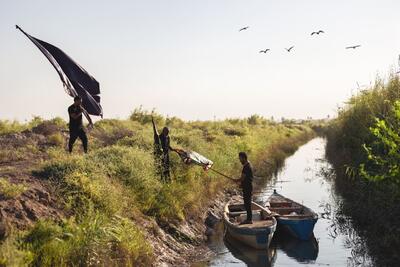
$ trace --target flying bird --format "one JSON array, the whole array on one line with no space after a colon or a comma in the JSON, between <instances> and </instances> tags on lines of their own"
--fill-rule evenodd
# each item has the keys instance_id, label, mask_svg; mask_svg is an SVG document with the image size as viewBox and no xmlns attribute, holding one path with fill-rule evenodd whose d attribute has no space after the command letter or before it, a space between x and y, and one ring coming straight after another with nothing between
<instances>
[{"instance_id":1,"label":"flying bird","mask_svg":"<svg viewBox=\"0 0 400 267\"><path fill-rule=\"evenodd\" d=\"M286 51L289 52L295 47L293 46L289 47L291 48L285 48Z\"/></svg>"},{"instance_id":2,"label":"flying bird","mask_svg":"<svg viewBox=\"0 0 400 267\"><path fill-rule=\"evenodd\" d=\"M361 46L362 45L355 45L353 46L349 46L344 49L355 49Z\"/></svg>"},{"instance_id":3,"label":"flying bird","mask_svg":"<svg viewBox=\"0 0 400 267\"><path fill-rule=\"evenodd\" d=\"M250 27L249 26L245 26L247 27L244 27L240 29L239 28L239 32L245 30L246 30Z\"/></svg>"},{"instance_id":4,"label":"flying bird","mask_svg":"<svg viewBox=\"0 0 400 267\"><path fill-rule=\"evenodd\" d=\"M325 32L321 30L317 31L315 31L311 33L311 36L315 34L319 35L320 34Z\"/></svg>"},{"instance_id":5,"label":"flying bird","mask_svg":"<svg viewBox=\"0 0 400 267\"><path fill-rule=\"evenodd\" d=\"M266 49L264 50L260 50L259 53L266 53L271 49Z\"/></svg>"}]
</instances>

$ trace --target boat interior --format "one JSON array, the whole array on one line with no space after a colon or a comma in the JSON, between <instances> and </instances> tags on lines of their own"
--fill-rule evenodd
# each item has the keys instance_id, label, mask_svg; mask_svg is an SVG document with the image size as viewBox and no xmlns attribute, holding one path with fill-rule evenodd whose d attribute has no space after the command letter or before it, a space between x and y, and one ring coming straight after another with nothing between
<instances>
[{"instance_id":1,"label":"boat interior","mask_svg":"<svg viewBox=\"0 0 400 267\"><path fill-rule=\"evenodd\" d=\"M275 213L279 214L280 215L291 216L295 217L296 216L309 216L314 214L308 209L298 203L292 201L286 198L279 196L272 196L269 200L267 204L268 209Z\"/></svg>"},{"instance_id":2,"label":"boat interior","mask_svg":"<svg viewBox=\"0 0 400 267\"><path fill-rule=\"evenodd\" d=\"M231 223L236 225L239 227L249 227L253 228L270 226L274 224L274 220L272 219L271 212L267 209L263 208L260 206L253 203L252 206L252 214L253 224L238 225L247 218L247 214L243 204L232 204L228 206L228 210L227 215Z\"/></svg>"}]
</instances>

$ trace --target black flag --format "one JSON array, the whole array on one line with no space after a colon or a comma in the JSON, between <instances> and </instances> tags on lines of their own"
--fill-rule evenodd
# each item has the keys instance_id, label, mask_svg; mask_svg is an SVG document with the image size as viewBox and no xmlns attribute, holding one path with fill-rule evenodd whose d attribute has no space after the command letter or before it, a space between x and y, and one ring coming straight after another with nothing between
<instances>
[{"instance_id":1,"label":"black flag","mask_svg":"<svg viewBox=\"0 0 400 267\"><path fill-rule=\"evenodd\" d=\"M16 28L26 35L39 49L46 57L54 67L58 73L63 84L65 90L71 97L80 96L82 99L82 105L89 114L103 117L103 112L100 103L100 92L99 83L84 69L75 62L66 54L58 48L50 44L36 38L26 33L16 24Z\"/></svg>"}]
</instances>

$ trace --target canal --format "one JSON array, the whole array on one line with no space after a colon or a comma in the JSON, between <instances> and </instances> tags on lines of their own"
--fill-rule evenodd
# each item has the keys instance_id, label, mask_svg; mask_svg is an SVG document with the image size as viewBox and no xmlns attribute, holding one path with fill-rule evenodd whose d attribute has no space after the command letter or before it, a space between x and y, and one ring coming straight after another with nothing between
<instances>
[{"instance_id":1,"label":"canal","mask_svg":"<svg viewBox=\"0 0 400 267\"><path fill-rule=\"evenodd\" d=\"M286 196L309 207L319 214L319 218L314 230L314 238L308 241L301 241L288 237L284 234L277 232L269 249L265 251L259 251L244 246L234 240L223 238L223 223L216 225L215 233L209 240L209 247L218 255L204 263L196 264L196 266L292 266L371 266L367 250L363 242L352 227L351 219L342 214L340 210L341 199L335 192L335 188L332 179L335 175L330 165L325 159L325 140L321 138L315 138L298 149L296 153L287 159L282 170L267 182L262 179L256 179L254 189L254 200L258 203L264 204L274 189Z\"/></svg>"}]
</instances>

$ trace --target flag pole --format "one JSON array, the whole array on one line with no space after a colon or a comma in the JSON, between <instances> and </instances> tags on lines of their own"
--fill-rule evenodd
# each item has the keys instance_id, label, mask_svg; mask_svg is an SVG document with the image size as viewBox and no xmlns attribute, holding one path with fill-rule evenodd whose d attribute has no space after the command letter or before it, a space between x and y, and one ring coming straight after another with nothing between
<instances>
[{"instance_id":1,"label":"flag pole","mask_svg":"<svg viewBox=\"0 0 400 267\"><path fill-rule=\"evenodd\" d=\"M17 25L15 25L16 29L20 30L20 31L30 39L26 33Z\"/></svg>"}]
</instances>

